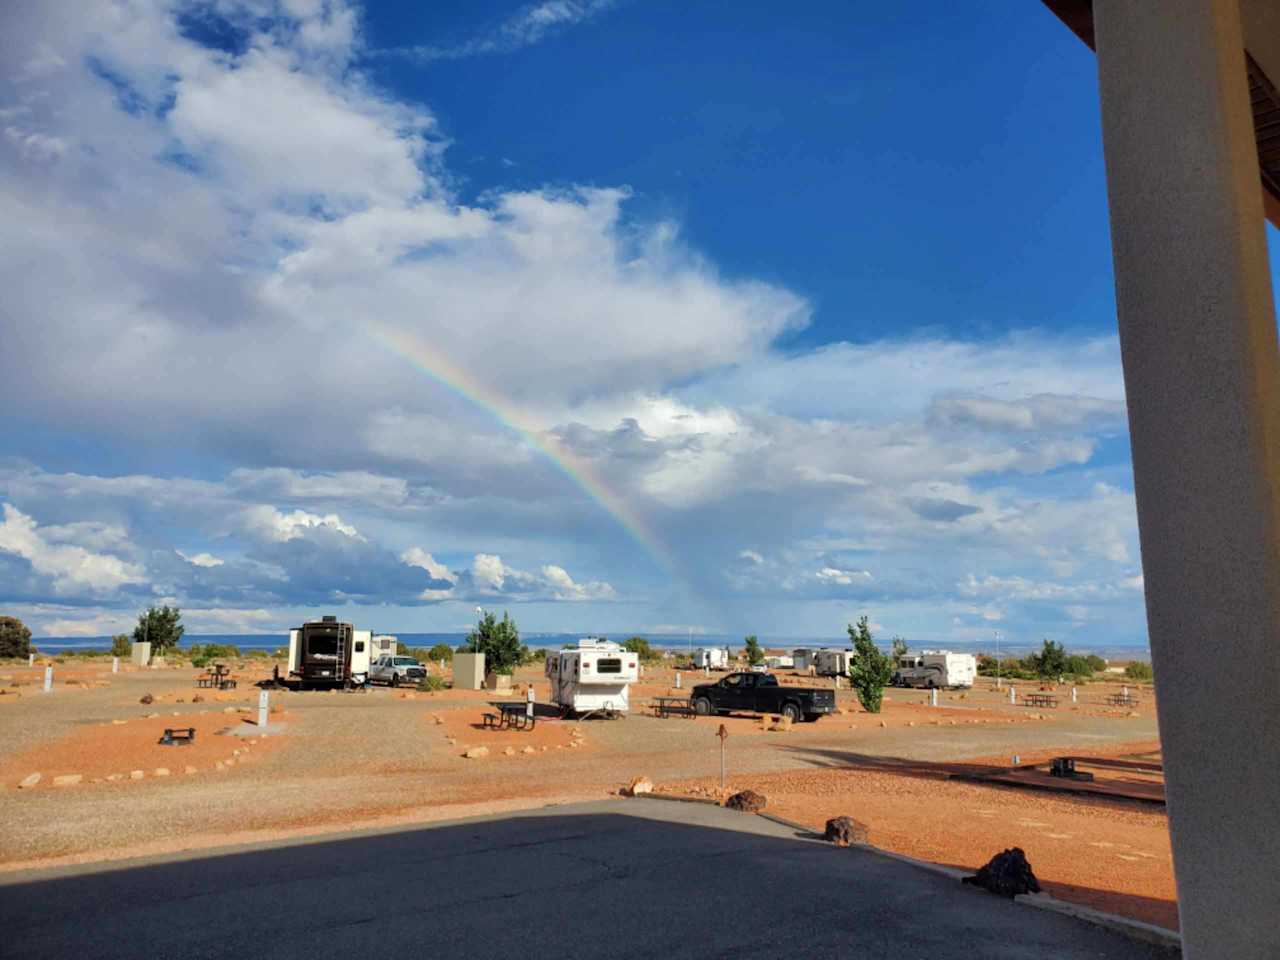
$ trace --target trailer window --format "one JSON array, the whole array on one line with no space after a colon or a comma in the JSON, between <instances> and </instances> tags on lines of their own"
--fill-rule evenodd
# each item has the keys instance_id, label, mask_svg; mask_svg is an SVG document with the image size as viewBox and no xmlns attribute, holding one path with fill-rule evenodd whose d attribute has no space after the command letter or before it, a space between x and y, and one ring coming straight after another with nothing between
<instances>
[{"instance_id":1,"label":"trailer window","mask_svg":"<svg viewBox=\"0 0 1280 960\"><path fill-rule=\"evenodd\" d=\"M622 662L620 658L602 658L597 660L596 669L598 673L622 673Z\"/></svg>"},{"instance_id":2,"label":"trailer window","mask_svg":"<svg viewBox=\"0 0 1280 960\"><path fill-rule=\"evenodd\" d=\"M354 645L354 652L359 653L364 652L365 646L364 641L357 641Z\"/></svg>"},{"instance_id":3,"label":"trailer window","mask_svg":"<svg viewBox=\"0 0 1280 960\"><path fill-rule=\"evenodd\" d=\"M307 638L307 652L313 656L336 656L338 651L338 639L336 634L313 634Z\"/></svg>"}]
</instances>

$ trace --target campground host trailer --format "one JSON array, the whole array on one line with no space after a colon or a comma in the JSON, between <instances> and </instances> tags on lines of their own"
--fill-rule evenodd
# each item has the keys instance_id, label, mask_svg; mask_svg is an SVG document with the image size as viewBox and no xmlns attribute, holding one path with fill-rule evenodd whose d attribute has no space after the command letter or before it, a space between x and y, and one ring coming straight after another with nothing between
<instances>
[{"instance_id":1,"label":"campground host trailer","mask_svg":"<svg viewBox=\"0 0 1280 960\"><path fill-rule=\"evenodd\" d=\"M585 638L578 641L576 646L546 653L544 673L549 680L552 701L567 710L579 714L589 714L595 712L624 713L629 710L628 686L639 679L639 657L616 643L595 638Z\"/></svg>"},{"instance_id":2,"label":"campground host trailer","mask_svg":"<svg viewBox=\"0 0 1280 960\"><path fill-rule=\"evenodd\" d=\"M815 666L817 675L832 676L842 676L848 674L850 664L854 654L853 650L832 650L822 649L814 652L810 662Z\"/></svg>"},{"instance_id":3,"label":"campground host trailer","mask_svg":"<svg viewBox=\"0 0 1280 960\"><path fill-rule=\"evenodd\" d=\"M372 631L354 629L353 624L339 622L335 616L324 616L321 620L304 623L300 628L289 631L289 679L303 687L318 686L363 686L368 678L372 640Z\"/></svg>"},{"instance_id":4,"label":"campground host trailer","mask_svg":"<svg viewBox=\"0 0 1280 960\"><path fill-rule=\"evenodd\" d=\"M977 673L976 657L971 654L960 654L942 650L925 650L918 654L901 656L895 665L895 672L891 682L896 686L935 688L973 687Z\"/></svg>"}]
</instances>

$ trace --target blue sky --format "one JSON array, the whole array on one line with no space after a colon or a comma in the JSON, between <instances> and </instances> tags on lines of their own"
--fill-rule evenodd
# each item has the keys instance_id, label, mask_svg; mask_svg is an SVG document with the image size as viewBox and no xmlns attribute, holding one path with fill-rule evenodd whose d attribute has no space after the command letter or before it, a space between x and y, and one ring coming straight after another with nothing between
<instances>
[{"instance_id":1,"label":"blue sky","mask_svg":"<svg viewBox=\"0 0 1280 960\"><path fill-rule=\"evenodd\" d=\"M1120 375L1093 55L1037 3L914 5L829 3L708 5L602 0L412 4L310 0L122 0L97 4L12 4L0 16L0 268L9 297L0 312L0 374L10 389L0 419L0 605L44 635L98 635L124 628L148 602L179 602L192 632L270 632L329 611L381 630L465 629L477 606L510 609L525 630L723 632L833 636L865 612L881 632L932 645L990 637L1099 647L1145 640L1141 578Z\"/></svg>"}]
</instances>

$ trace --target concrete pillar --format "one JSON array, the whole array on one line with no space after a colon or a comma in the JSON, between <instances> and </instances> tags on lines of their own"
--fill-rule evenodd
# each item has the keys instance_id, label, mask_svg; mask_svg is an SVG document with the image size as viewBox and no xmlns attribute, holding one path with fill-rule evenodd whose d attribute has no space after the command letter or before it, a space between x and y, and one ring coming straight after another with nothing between
<instances>
[{"instance_id":1,"label":"concrete pillar","mask_svg":"<svg viewBox=\"0 0 1280 960\"><path fill-rule=\"evenodd\" d=\"M43 692L47 693L51 692L52 686L53 670L53 666L46 666L44 674L43 685Z\"/></svg>"},{"instance_id":2,"label":"concrete pillar","mask_svg":"<svg viewBox=\"0 0 1280 960\"><path fill-rule=\"evenodd\" d=\"M1071 689L1071 701L1073 704L1077 703L1077 689L1074 685Z\"/></svg>"},{"instance_id":3,"label":"concrete pillar","mask_svg":"<svg viewBox=\"0 0 1280 960\"><path fill-rule=\"evenodd\" d=\"M34 667L34 659L35 653L29 653L29 660L28 664L29 668Z\"/></svg>"},{"instance_id":4,"label":"concrete pillar","mask_svg":"<svg viewBox=\"0 0 1280 960\"><path fill-rule=\"evenodd\" d=\"M1012 686L1009 689L1009 704L1016 704L1016 688Z\"/></svg>"},{"instance_id":5,"label":"concrete pillar","mask_svg":"<svg viewBox=\"0 0 1280 960\"><path fill-rule=\"evenodd\" d=\"M267 726L269 717L269 695L267 690L261 690L259 697L257 726L261 728Z\"/></svg>"},{"instance_id":6,"label":"concrete pillar","mask_svg":"<svg viewBox=\"0 0 1280 960\"><path fill-rule=\"evenodd\" d=\"M112 662L112 674L119 674L119 656L114 656Z\"/></svg>"},{"instance_id":7,"label":"concrete pillar","mask_svg":"<svg viewBox=\"0 0 1280 960\"><path fill-rule=\"evenodd\" d=\"M681 674L678 670L675 674L675 688L679 689L682 687Z\"/></svg>"},{"instance_id":8,"label":"concrete pillar","mask_svg":"<svg viewBox=\"0 0 1280 960\"><path fill-rule=\"evenodd\" d=\"M1274 703L1280 672L1273 641L1280 632L1280 403L1275 319L1237 0L1094 0L1094 11L1120 335L1130 427L1149 634L1159 697L1168 804L1185 958L1275 956L1271 916L1280 898L1280 831L1273 828L1280 789L1280 713Z\"/></svg>"},{"instance_id":9,"label":"concrete pillar","mask_svg":"<svg viewBox=\"0 0 1280 960\"><path fill-rule=\"evenodd\" d=\"M932 707L937 707L939 704L939 691L935 688L930 690L930 702Z\"/></svg>"}]
</instances>

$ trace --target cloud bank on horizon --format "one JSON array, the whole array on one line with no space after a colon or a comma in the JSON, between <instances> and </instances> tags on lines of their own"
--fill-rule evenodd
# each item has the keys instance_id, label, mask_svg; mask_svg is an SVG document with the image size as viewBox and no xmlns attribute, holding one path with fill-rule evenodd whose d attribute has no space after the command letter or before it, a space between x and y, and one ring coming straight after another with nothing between
<instances>
[{"instance_id":1,"label":"cloud bank on horizon","mask_svg":"<svg viewBox=\"0 0 1280 960\"><path fill-rule=\"evenodd\" d=\"M359 8L337 0L229 0L197 7L175 0L121 0L94 5L30 4L8 8L0 35L0 176L4 437L0 448L0 605L44 635L97 635L125 628L148 602L179 602L192 632L267 632L342 606L381 628L456 630L477 606L521 605L525 629L614 631L674 624L781 635L834 634L864 611L892 632L922 640L1052 636L1093 646L1144 636L1140 569L1127 457L1098 456L1126 436L1116 339L1025 330L982 341L931 330L785 350L780 340L810 324L813 304L777 283L725 275L682 239L678 222L630 216L625 184L487 192L479 202L461 201L447 145L429 108L376 85L364 70ZM661 570L614 518L501 421L369 334L374 324L421 342L440 363L483 379L553 447L569 452L660 538L676 569ZM611 3L561 2L524 7L492 33L432 58L502 53L604 13Z\"/></svg>"}]
</instances>

